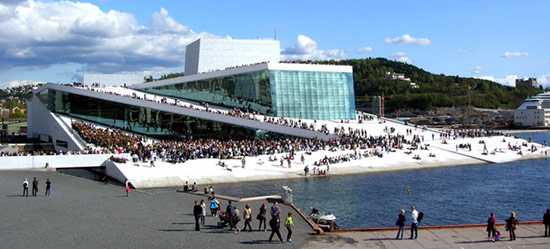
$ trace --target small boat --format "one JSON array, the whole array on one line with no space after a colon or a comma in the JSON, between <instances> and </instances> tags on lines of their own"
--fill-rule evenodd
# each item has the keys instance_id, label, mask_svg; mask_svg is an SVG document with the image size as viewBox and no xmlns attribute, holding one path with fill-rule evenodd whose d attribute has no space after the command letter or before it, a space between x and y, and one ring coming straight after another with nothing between
<instances>
[{"instance_id":1,"label":"small boat","mask_svg":"<svg viewBox=\"0 0 550 249\"><path fill-rule=\"evenodd\" d=\"M319 213L314 213L310 214L310 217L314 222L319 223L325 223L334 222L336 219L335 215L330 213L321 214Z\"/></svg>"},{"instance_id":2,"label":"small boat","mask_svg":"<svg viewBox=\"0 0 550 249\"><path fill-rule=\"evenodd\" d=\"M316 225L326 231L331 231L339 229L335 221L337 217L333 214L329 212L330 213L322 213L324 214L319 213L317 209L312 208L312 212L309 216L309 217L312 221L316 223Z\"/></svg>"}]
</instances>

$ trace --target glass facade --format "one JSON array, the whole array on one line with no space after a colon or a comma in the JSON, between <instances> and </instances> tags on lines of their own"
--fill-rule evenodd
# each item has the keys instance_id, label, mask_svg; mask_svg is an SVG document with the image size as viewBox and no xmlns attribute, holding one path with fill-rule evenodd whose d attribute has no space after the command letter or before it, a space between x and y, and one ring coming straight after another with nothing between
<instances>
[{"instance_id":1,"label":"glass facade","mask_svg":"<svg viewBox=\"0 0 550 249\"><path fill-rule=\"evenodd\" d=\"M351 73L339 72L299 71L275 70L270 70L270 77L273 108L275 115L284 117L323 120L332 120L355 119L355 105L353 85L353 77Z\"/></svg>"},{"instance_id":2,"label":"glass facade","mask_svg":"<svg viewBox=\"0 0 550 249\"><path fill-rule=\"evenodd\" d=\"M341 72L268 70L251 72L202 80L142 89L143 91L161 95L209 103L222 106L247 108L265 114L283 117L322 120L332 120L355 119L355 105L352 73Z\"/></svg>"},{"instance_id":3,"label":"glass facade","mask_svg":"<svg viewBox=\"0 0 550 249\"><path fill-rule=\"evenodd\" d=\"M237 107L247 108L265 114L272 114L269 74L267 70L253 72L233 75L222 77L175 84L165 86L141 89L143 91L161 95L202 102L206 102L220 106Z\"/></svg>"},{"instance_id":4,"label":"glass facade","mask_svg":"<svg viewBox=\"0 0 550 249\"><path fill-rule=\"evenodd\" d=\"M92 98L60 91L48 90L38 96L41 101L46 105L50 111L93 122L108 126L129 130L133 132L158 137L162 136L199 137L256 137L256 130L232 125L224 123L200 119L156 110L152 109Z\"/></svg>"}]
</instances>

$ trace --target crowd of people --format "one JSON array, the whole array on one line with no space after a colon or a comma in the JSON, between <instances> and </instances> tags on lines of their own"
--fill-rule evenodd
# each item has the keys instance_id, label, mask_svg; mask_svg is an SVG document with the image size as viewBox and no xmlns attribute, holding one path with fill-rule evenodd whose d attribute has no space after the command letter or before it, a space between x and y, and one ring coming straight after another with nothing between
<instances>
[{"instance_id":1,"label":"crowd of people","mask_svg":"<svg viewBox=\"0 0 550 249\"><path fill-rule=\"evenodd\" d=\"M254 214L250 205L246 204L242 213L236 205L230 200L227 201L227 205L224 212L220 201L216 196L214 192L209 190L207 185L204 195L208 195L210 214L209 216L219 218L219 221L215 224L219 229L228 226L230 230L235 232L246 231L253 232L252 225ZM268 208L266 204L262 203L258 210L256 217L258 221L258 227L257 231L267 231L267 224L271 229L271 233L268 240L270 244L276 234L281 243L292 242L292 233L295 228L294 220L292 219L293 213L289 211L283 223L283 228L287 233L286 240L283 240L280 231L282 215L277 200L269 209L269 222L268 219ZM207 204L204 200L194 202L193 213L195 220L195 230L200 231L202 226L206 226L205 222L207 214ZM244 224L242 228L238 225L242 219Z\"/></svg>"}]
</instances>

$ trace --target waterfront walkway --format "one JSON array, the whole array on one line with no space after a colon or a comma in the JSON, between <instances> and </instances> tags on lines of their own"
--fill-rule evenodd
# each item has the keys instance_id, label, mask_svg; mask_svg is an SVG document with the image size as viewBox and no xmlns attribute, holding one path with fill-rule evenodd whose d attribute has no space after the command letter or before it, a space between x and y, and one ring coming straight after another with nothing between
<instances>
[{"instance_id":1,"label":"waterfront walkway","mask_svg":"<svg viewBox=\"0 0 550 249\"><path fill-rule=\"evenodd\" d=\"M498 229L502 232L502 241L494 242L487 240L486 226L476 227L463 227L439 229L420 229L418 239L414 240L408 239L411 231L407 229L403 240L395 240L397 230L389 230L358 232L343 232L329 233L319 236L313 236L302 248L306 249L321 248L345 248L398 249L453 248L504 248L508 249L519 248L547 249L550 248L550 237L543 237L544 233L544 227L540 224L520 224L516 233L516 241L509 241L509 233L504 231L504 227L499 225Z\"/></svg>"}]
</instances>

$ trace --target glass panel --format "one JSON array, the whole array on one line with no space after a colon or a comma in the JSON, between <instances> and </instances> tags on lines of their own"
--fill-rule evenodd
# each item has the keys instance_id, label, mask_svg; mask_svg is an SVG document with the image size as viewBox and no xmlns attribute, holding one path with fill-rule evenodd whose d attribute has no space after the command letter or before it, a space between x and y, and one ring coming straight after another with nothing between
<instances>
[{"instance_id":1,"label":"glass panel","mask_svg":"<svg viewBox=\"0 0 550 249\"><path fill-rule=\"evenodd\" d=\"M59 91L49 90L49 94L48 107L51 111L86 120L101 124L110 127L115 127L150 136L162 137L166 136L187 137L245 137L253 138L256 134L256 130L232 125L224 123L206 120L170 113L160 111L148 108L135 106L77 95Z\"/></svg>"}]
</instances>

